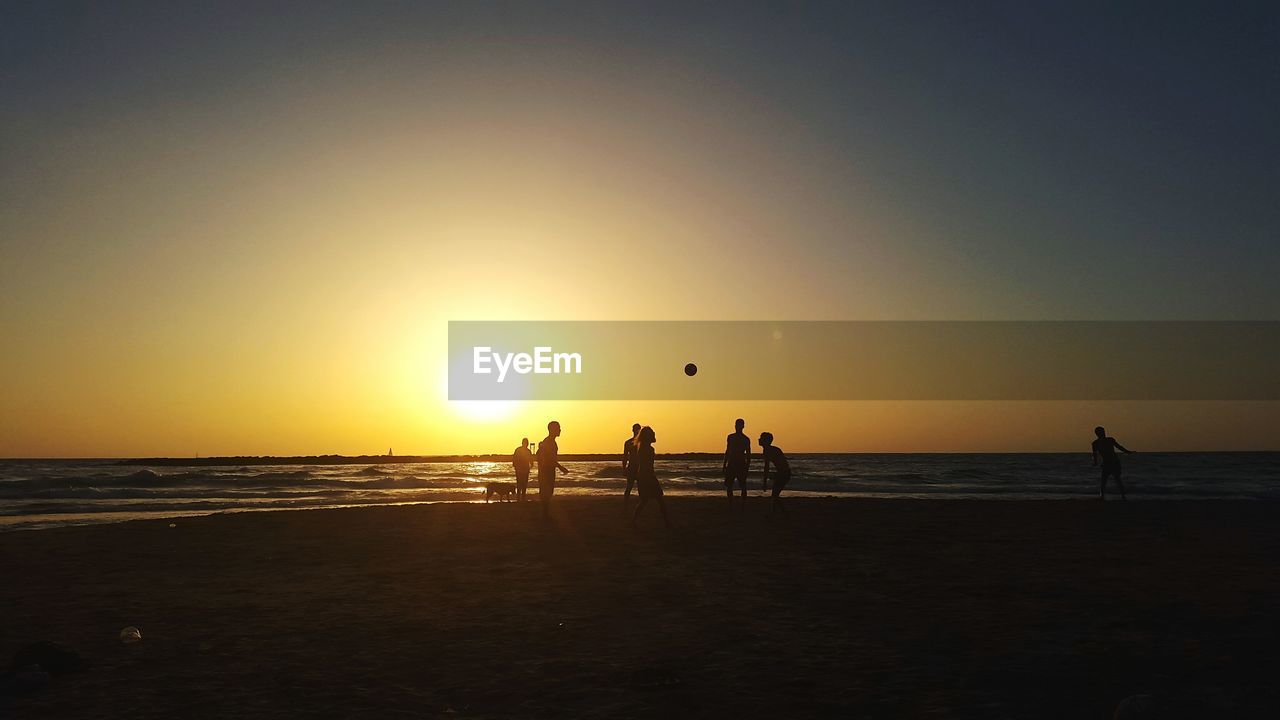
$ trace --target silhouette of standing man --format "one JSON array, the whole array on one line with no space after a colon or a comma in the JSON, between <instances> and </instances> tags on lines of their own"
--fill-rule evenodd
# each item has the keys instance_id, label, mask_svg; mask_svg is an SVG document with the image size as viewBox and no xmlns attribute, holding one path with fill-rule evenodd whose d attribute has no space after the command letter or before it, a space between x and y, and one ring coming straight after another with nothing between
<instances>
[{"instance_id":1,"label":"silhouette of standing man","mask_svg":"<svg viewBox=\"0 0 1280 720\"><path fill-rule=\"evenodd\" d=\"M638 437L642 427L638 422L632 425L633 435L623 443L622 464L627 483L624 495L624 513L637 478L637 467L635 455L639 443Z\"/></svg>"},{"instance_id":2,"label":"silhouette of standing man","mask_svg":"<svg viewBox=\"0 0 1280 720\"><path fill-rule=\"evenodd\" d=\"M529 438L522 438L522 445L514 450L512 462L515 470L517 495L519 501L524 501L526 494L530 471L532 464L533 456L529 446Z\"/></svg>"},{"instance_id":3,"label":"silhouette of standing man","mask_svg":"<svg viewBox=\"0 0 1280 720\"><path fill-rule=\"evenodd\" d=\"M558 461L558 444L556 439L561 435L561 428L559 422L554 420L548 423L548 436L539 444L537 452L539 497L544 518L549 518L551 500L554 493L555 480L557 468L563 474L569 473Z\"/></svg>"},{"instance_id":4,"label":"silhouette of standing man","mask_svg":"<svg viewBox=\"0 0 1280 720\"><path fill-rule=\"evenodd\" d=\"M735 421L735 432L727 436L726 448L723 466L726 494L732 508L733 486L736 481L743 498L747 498L747 477L749 468L751 449L751 441L743 432L745 421L740 418Z\"/></svg>"},{"instance_id":5,"label":"silhouette of standing man","mask_svg":"<svg viewBox=\"0 0 1280 720\"><path fill-rule=\"evenodd\" d=\"M1102 461L1100 491L1099 499L1104 501L1108 478L1113 475L1123 500L1127 500L1123 483L1121 477L1122 470L1119 457L1116 453L1117 449L1127 454L1134 452L1124 447L1112 437L1107 437L1105 429L1099 425L1095 430L1096 439L1092 443L1092 464L1097 467L1100 456Z\"/></svg>"}]
</instances>

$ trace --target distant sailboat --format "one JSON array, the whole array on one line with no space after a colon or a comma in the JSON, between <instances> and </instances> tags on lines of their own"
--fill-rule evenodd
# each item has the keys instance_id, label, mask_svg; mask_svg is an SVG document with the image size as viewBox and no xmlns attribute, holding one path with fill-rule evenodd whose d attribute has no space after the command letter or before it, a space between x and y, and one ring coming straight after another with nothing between
<instances>
[{"instance_id":1,"label":"distant sailboat","mask_svg":"<svg viewBox=\"0 0 1280 720\"><path fill-rule=\"evenodd\" d=\"M393 453L391 448L389 447L387 452L387 456L393 456Z\"/></svg>"}]
</instances>

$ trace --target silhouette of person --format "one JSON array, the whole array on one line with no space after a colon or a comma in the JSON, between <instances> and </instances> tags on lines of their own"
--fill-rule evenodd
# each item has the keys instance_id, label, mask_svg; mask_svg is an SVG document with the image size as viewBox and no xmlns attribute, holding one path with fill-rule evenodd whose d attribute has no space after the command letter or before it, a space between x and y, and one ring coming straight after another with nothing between
<instances>
[{"instance_id":1,"label":"silhouette of person","mask_svg":"<svg viewBox=\"0 0 1280 720\"><path fill-rule=\"evenodd\" d=\"M751 450L751 441L743 432L745 422L742 418L735 420L735 432L727 436L723 468L726 493L731 507L733 496L733 486L736 481L742 496L745 500L747 494L746 486L749 467Z\"/></svg>"},{"instance_id":2,"label":"silhouette of person","mask_svg":"<svg viewBox=\"0 0 1280 720\"><path fill-rule=\"evenodd\" d=\"M1094 431L1097 438L1092 443L1092 465L1097 467L1100 457L1102 462L1099 500L1104 500L1108 478L1113 475L1123 500L1127 500L1121 476L1122 472L1120 459L1116 452L1117 449L1127 454L1134 452L1126 448L1113 438L1107 436L1104 427L1098 426Z\"/></svg>"},{"instance_id":3,"label":"silhouette of person","mask_svg":"<svg viewBox=\"0 0 1280 720\"><path fill-rule=\"evenodd\" d=\"M539 497L544 517L549 517L551 500L554 493L556 473L557 469L564 474L569 473L558 461L558 444L556 439L561 435L561 428L559 422L553 420L548 423L548 436L539 444L537 452Z\"/></svg>"},{"instance_id":4,"label":"silhouette of person","mask_svg":"<svg viewBox=\"0 0 1280 720\"><path fill-rule=\"evenodd\" d=\"M651 500L655 500L661 513L665 527L671 528L665 505L662 488L656 476L654 467L655 455L653 445L656 441L656 435L651 427L645 426L640 431L636 439L635 459L638 491L640 500L632 519L632 524L635 528L641 512Z\"/></svg>"},{"instance_id":5,"label":"silhouette of person","mask_svg":"<svg viewBox=\"0 0 1280 720\"><path fill-rule=\"evenodd\" d=\"M637 439L642 427L638 422L632 425L632 436L624 442L622 457L622 465L626 479L626 489L624 493L624 512L627 505L634 486L636 482L636 473L635 452L638 446Z\"/></svg>"},{"instance_id":6,"label":"silhouette of person","mask_svg":"<svg viewBox=\"0 0 1280 720\"><path fill-rule=\"evenodd\" d=\"M780 494L791 479L791 471L787 458L780 448L773 444L774 438L771 432L763 432L759 439L764 462L763 475L763 482L768 486L770 464L775 467L775 475L771 495L773 503L770 514L772 517L773 511L781 510L785 516L786 510L781 501Z\"/></svg>"},{"instance_id":7,"label":"silhouette of person","mask_svg":"<svg viewBox=\"0 0 1280 720\"><path fill-rule=\"evenodd\" d=\"M533 461L533 456L529 446L529 438L522 438L522 444L513 451L512 461L516 476L516 487L518 500L524 502L526 494L530 471Z\"/></svg>"}]
</instances>

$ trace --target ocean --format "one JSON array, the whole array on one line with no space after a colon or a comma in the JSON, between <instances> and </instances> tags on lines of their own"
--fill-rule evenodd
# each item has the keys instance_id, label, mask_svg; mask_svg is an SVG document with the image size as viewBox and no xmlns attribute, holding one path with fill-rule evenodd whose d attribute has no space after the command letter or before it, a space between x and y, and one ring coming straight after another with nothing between
<instances>
[{"instance_id":1,"label":"ocean","mask_svg":"<svg viewBox=\"0 0 1280 720\"><path fill-rule=\"evenodd\" d=\"M514 480L509 462L429 462L352 465L152 466L119 464L118 460L0 460L0 530L29 529L154 517L177 517L223 512L416 503L481 501L485 483ZM800 454L791 456L793 478L787 496L1022 499L1096 498L1098 473L1087 453L1053 454ZM1132 500L1191 499L1280 499L1280 452L1251 453L1143 453L1124 457L1126 486ZM660 459L655 466L666 493L674 495L714 495L723 493L719 459ZM618 462L564 462L572 473L557 480L557 494L620 495L625 484ZM758 457L748 486L752 494L760 495Z\"/></svg>"}]
</instances>

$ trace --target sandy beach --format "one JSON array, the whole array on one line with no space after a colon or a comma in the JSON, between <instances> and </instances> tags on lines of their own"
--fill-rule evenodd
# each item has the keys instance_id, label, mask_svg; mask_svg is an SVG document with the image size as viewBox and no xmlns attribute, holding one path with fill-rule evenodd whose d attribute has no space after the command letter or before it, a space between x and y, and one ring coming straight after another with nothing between
<instances>
[{"instance_id":1,"label":"sandy beach","mask_svg":"<svg viewBox=\"0 0 1280 720\"><path fill-rule=\"evenodd\" d=\"M56 676L43 694L13 701L9 713L29 718L292 717L870 717L1107 718L1123 697L1146 693L1172 717L1264 717L1277 708L1280 505L1264 502L950 501L791 499L789 519L767 519L767 502L754 498L743 514L730 516L719 498L670 498L674 529L664 532L655 514L632 531L616 499L564 498L550 527L539 522L536 504L434 505L224 515L0 534L2 657L35 640L54 640L93 662L87 671ZM143 641L123 646L117 633L128 624L142 629Z\"/></svg>"}]
</instances>

